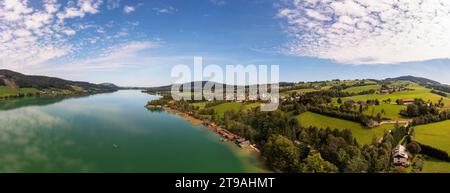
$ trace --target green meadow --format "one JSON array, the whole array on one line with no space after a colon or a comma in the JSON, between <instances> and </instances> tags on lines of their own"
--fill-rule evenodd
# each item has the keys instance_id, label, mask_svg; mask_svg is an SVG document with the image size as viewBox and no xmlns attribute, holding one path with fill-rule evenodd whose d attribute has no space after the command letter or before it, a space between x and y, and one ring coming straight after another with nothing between
<instances>
[{"instance_id":1,"label":"green meadow","mask_svg":"<svg viewBox=\"0 0 450 193\"><path fill-rule=\"evenodd\" d=\"M421 143L435 147L446 151L450 153L450 120L446 120L448 121L445 121L418 126L414 127L415 135L415 140L416 140Z\"/></svg>"},{"instance_id":2,"label":"green meadow","mask_svg":"<svg viewBox=\"0 0 450 193\"><path fill-rule=\"evenodd\" d=\"M433 158L429 157L424 163L424 166L422 170L423 173L450 173L450 162L448 162L440 160Z\"/></svg>"},{"instance_id":3,"label":"green meadow","mask_svg":"<svg viewBox=\"0 0 450 193\"><path fill-rule=\"evenodd\" d=\"M284 92L283 92L279 95L284 96L288 96L292 94L293 93L307 93L321 91L317 89L298 89L296 90L291 90Z\"/></svg>"},{"instance_id":4,"label":"green meadow","mask_svg":"<svg viewBox=\"0 0 450 193\"><path fill-rule=\"evenodd\" d=\"M332 129L349 129L360 144L370 144L374 136L378 139L383 136L384 132L393 128L393 125L384 125L377 127L373 128L369 128L364 126L359 123L331 117L310 112L306 112L296 116L302 126L306 127L310 126L314 126L320 128L326 128L328 127Z\"/></svg>"},{"instance_id":5,"label":"green meadow","mask_svg":"<svg viewBox=\"0 0 450 193\"><path fill-rule=\"evenodd\" d=\"M399 114L400 111L406 109L406 106L402 105L391 104L381 103L382 104L378 105L369 106L369 109L364 111L363 113L366 115L372 116L376 116L379 112L381 114L383 118L385 118L393 120L407 119ZM384 110L384 114L383 112Z\"/></svg>"},{"instance_id":6,"label":"green meadow","mask_svg":"<svg viewBox=\"0 0 450 193\"><path fill-rule=\"evenodd\" d=\"M195 102L193 103L190 104L196 107L203 108L204 108L206 104L206 102Z\"/></svg>"},{"instance_id":7,"label":"green meadow","mask_svg":"<svg viewBox=\"0 0 450 193\"><path fill-rule=\"evenodd\" d=\"M259 107L261 104L262 103L256 102L252 103L246 104L244 106L244 109L251 109Z\"/></svg>"},{"instance_id":8,"label":"green meadow","mask_svg":"<svg viewBox=\"0 0 450 193\"><path fill-rule=\"evenodd\" d=\"M351 87L344 90L344 92L355 93L363 92L364 91L375 90L379 90L381 89L381 85L366 85L368 86L363 86Z\"/></svg>"},{"instance_id":9,"label":"green meadow","mask_svg":"<svg viewBox=\"0 0 450 193\"><path fill-rule=\"evenodd\" d=\"M380 100L380 105L372 105L368 107L368 109L363 111L364 114L370 116L376 116L379 112L382 116L382 118L390 119L391 120L396 120L407 119L409 118L404 117L399 114L401 110L405 110L407 107L404 105L400 105L389 103L385 103L381 101ZM340 105L337 102L337 98L333 98L333 105L338 106ZM343 103L344 102L350 99L352 97L347 97L349 98L342 98ZM359 111L358 106L355 106L354 112L355 111Z\"/></svg>"},{"instance_id":10,"label":"green meadow","mask_svg":"<svg viewBox=\"0 0 450 193\"><path fill-rule=\"evenodd\" d=\"M223 117L225 112L228 111L234 110L235 111L239 111L243 103L235 102L226 102L228 103L224 103L211 107L212 108L213 108L219 117Z\"/></svg>"},{"instance_id":11,"label":"green meadow","mask_svg":"<svg viewBox=\"0 0 450 193\"><path fill-rule=\"evenodd\" d=\"M441 95L434 94L430 92L432 90L427 88L415 85L415 86L408 87L415 90L406 91L402 91L396 92L389 94L378 94L360 95L349 97L343 98L343 101L351 99L355 101L362 101L373 100L378 99L380 102L384 100L391 99L392 103L394 103L398 99L411 99L420 98L426 101L430 101L434 103L438 102L441 98L442 98L446 108L450 108L450 98L439 96Z\"/></svg>"}]
</instances>

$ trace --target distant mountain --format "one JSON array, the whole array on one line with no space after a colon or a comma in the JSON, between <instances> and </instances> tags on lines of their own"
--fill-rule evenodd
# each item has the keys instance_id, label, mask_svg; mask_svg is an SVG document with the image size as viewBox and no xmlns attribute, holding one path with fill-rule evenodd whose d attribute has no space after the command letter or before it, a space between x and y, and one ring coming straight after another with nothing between
<instances>
[{"instance_id":1,"label":"distant mountain","mask_svg":"<svg viewBox=\"0 0 450 193\"><path fill-rule=\"evenodd\" d=\"M167 85L163 86L146 88L145 90L149 92L166 92L171 91L173 85L177 85L175 84L170 84L172 85ZM191 82L185 83L179 85L186 85L190 84L191 86L191 90L195 89L196 88L195 86L199 83L201 83L201 88L205 88L204 87L209 81L195 81ZM244 86L234 85L229 85L221 83L215 83L218 87L221 87L225 89L227 87L231 87L240 88L244 87ZM249 86L245 86L247 88ZM288 83L283 83L286 84ZM215 82L211 82L213 83ZM213 88L214 90L214 87Z\"/></svg>"},{"instance_id":2,"label":"distant mountain","mask_svg":"<svg viewBox=\"0 0 450 193\"><path fill-rule=\"evenodd\" d=\"M172 86L176 84L171 84L173 85L168 85L157 87L152 87L147 89L147 91L171 91ZM186 85L191 84L191 89L194 89L196 84L197 83L201 83L198 81L195 82L185 83L181 85ZM202 81L201 84L201 88L205 87L203 86L209 81ZM220 83L216 83L220 86L224 87L225 85Z\"/></svg>"},{"instance_id":3,"label":"distant mountain","mask_svg":"<svg viewBox=\"0 0 450 193\"><path fill-rule=\"evenodd\" d=\"M99 85L111 88L117 89L121 88L120 87L112 83L99 83L101 84L97 84Z\"/></svg>"},{"instance_id":4,"label":"distant mountain","mask_svg":"<svg viewBox=\"0 0 450 193\"><path fill-rule=\"evenodd\" d=\"M58 78L43 76L26 75L16 72L9 70L0 69L0 86L4 86L12 88L35 88L40 90L43 89L49 89L56 88L54 89L74 90L81 89L85 91L96 92L103 92L114 91L119 88L115 85L110 83L102 84L95 84L87 82L73 81L66 80Z\"/></svg>"}]
</instances>

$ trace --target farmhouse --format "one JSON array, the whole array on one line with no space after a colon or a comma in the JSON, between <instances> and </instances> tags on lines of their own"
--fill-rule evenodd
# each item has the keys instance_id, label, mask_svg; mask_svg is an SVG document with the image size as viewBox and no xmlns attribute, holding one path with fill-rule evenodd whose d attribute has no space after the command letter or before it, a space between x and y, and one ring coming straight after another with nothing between
<instances>
[{"instance_id":1,"label":"farmhouse","mask_svg":"<svg viewBox=\"0 0 450 193\"><path fill-rule=\"evenodd\" d=\"M416 100L414 99L401 99L399 102L399 104L405 105L414 104Z\"/></svg>"},{"instance_id":2,"label":"farmhouse","mask_svg":"<svg viewBox=\"0 0 450 193\"><path fill-rule=\"evenodd\" d=\"M409 157L405 147L402 145L398 145L393 151L392 155L393 157L393 164L397 166L401 166L406 167L409 165L409 161L408 159Z\"/></svg>"},{"instance_id":3,"label":"farmhouse","mask_svg":"<svg viewBox=\"0 0 450 193\"><path fill-rule=\"evenodd\" d=\"M356 102L354 100L350 99L345 102L348 104L354 105Z\"/></svg>"},{"instance_id":4,"label":"farmhouse","mask_svg":"<svg viewBox=\"0 0 450 193\"><path fill-rule=\"evenodd\" d=\"M388 90L381 90L380 93L383 94L390 94L390 91Z\"/></svg>"}]
</instances>

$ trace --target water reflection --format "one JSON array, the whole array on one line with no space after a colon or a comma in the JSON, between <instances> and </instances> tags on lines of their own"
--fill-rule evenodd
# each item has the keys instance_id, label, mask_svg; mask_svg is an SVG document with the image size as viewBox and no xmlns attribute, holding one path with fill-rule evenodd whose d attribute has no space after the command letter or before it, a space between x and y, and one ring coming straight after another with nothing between
<instances>
[{"instance_id":1,"label":"water reflection","mask_svg":"<svg viewBox=\"0 0 450 193\"><path fill-rule=\"evenodd\" d=\"M31 107L1 112L0 121L0 172L46 172L58 169L63 172L65 168L75 167L79 171L88 171L92 165L77 158L72 156L68 156L63 153L58 153L58 149L66 149L71 147L74 143L71 139L56 133L55 129L62 129L66 128L65 120L51 114L35 107Z\"/></svg>"},{"instance_id":2,"label":"water reflection","mask_svg":"<svg viewBox=\"0 0 450 193\"><path fill-rule=\"evenodd\" d=\"M52 104L58 103L66 99L77 98L88 97L86 96L69 97L67 96L57 96L53 97L44 96L40 97L27 97L19 98L4 100L0 100L0 110L11 110L24 107L33 106L44 106Z\"/></svg>"},{"instance_id":3,"label":"water reflection","mask_svg":"<svg viewBox=\"0 0 450 193\"><path fill-rule=\"evenodd\" d=\"M209 132L199 126L194 126L174 115L161 111L156 112L147 110L144 106L148 100L155 97L135 91L120 91L115 93L94 95L75 99L59 98L50 98L20 99L12 102L8 105L2 102L4 110L0 110L0 172L240 172L244 171L243 165L230 148L218 139L216 135Z\"/></svg>"}]
</instances>

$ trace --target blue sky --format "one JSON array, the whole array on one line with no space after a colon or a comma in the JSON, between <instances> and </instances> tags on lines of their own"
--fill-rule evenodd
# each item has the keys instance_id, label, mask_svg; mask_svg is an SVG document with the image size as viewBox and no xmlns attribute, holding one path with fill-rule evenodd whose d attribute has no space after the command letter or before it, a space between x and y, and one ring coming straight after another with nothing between
<instances>
[{"instance_id":1,"label":"blue sky","mask_svg":"<svg viewBox=\"0 0 450 193\"><path fill-rule=\"evenodd\" d=\"M198 0L194 1L178 0L86 0L58 1L54 0L32 1L0 0L0 68L6 68L29 74L39 74L98 83L110 82L123 86L157 86L171 83L170 70L177 64L193 65L193 56L202 56L205 64L230 65L243 64L256 64L280 65L280 81L307 81L335 79L384 78L405 75L416 75L450 83L450 46L450 29L444 25L450 23L447 4L427 5L418 1L405 1L394 5L387 1L370 4L363 0L322 1L308 0L295 1L219 0Z\"/></svg>"}]
</instances>

